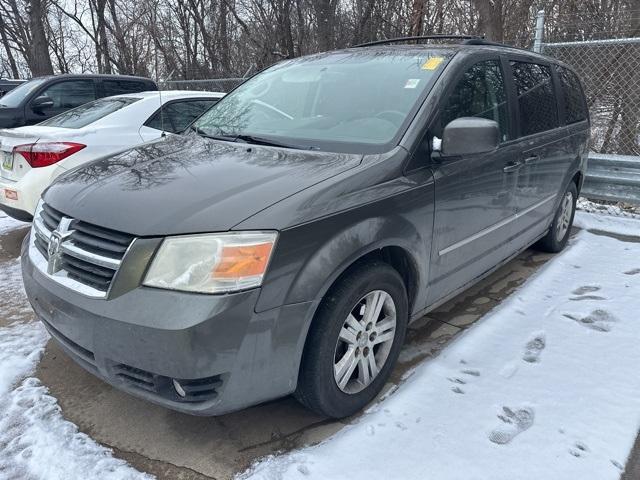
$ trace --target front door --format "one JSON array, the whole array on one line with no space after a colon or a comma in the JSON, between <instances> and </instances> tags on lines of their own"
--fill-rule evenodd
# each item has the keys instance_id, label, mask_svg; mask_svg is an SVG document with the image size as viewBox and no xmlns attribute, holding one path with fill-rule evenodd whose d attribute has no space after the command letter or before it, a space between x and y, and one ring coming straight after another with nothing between
<instances>
[{"instance_id":1,"label":"front door","mask_svg":"<svg viewBox=\"0 0 640 480\"><path fill-rule=\"evenodd\" d=\"M439 116L430 129L429 138L440 137L445 125L459 117L480 117L494 120L498 123L501 133L501 144L494 153L455 157L434 161L435 195L435 217L429 280L429 303L434 303L478 277L510 255L513 250L511 244L511 223L518 209L515 194L518 166L518 146L512 140L510 116L504 79L504 65L498 57L479 61L467 67L444 97Z\"/></svg>"},{"instance_id":2,"label":"front door","mask_svg":"<svg viewBox=\"0 0 640 480\"><path fill-rule=\"evenodd\" d=\"M30 125L38 123L70 109L79 106L96 99L96 94L95 83L92 78L85 79L63 80L47 86L31 98L30 102L25 106L25 113L26 125ZM45 109L33 109L30 103L39 96L48 96L53 102L53 107Z\"/></svg>"}]
</instances>

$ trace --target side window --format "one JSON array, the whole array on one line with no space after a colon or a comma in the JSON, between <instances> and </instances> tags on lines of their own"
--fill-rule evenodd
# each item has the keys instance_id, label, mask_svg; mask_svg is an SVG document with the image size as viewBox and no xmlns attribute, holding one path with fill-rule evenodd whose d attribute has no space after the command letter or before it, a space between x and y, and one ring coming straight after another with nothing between
<instances>
[{"instance_id":1,"label":"side window","mask_svg":"<svg viewBox=\"0 0 640 480\"><path fill-rule=\"evenodd\" d=\"M533 63L519 62L512 61L511 64L517 93L520 125L520 134L524 136L552 129L558 127L558 110L549 67Z\"/></svg>"},{"instance_id":2,"label":"side window","mask_svg":"<svg viewBox=\"0 0 640 480\"><path fill-rule=\"evenodd\" d=\"M588 112L586 103L580 82L575 73L565 68L557 66L556 68L565 100L565 116L567 124L575 123L584 120L588 117Z\"/></svg>"},{"instance_id":3,"label":"side window","mask_svg":"<svg viewBox=\"0 0 640 480\"><path fill-rule=\"evenodd\" d=\"M145 126L159 130L164 130L171 133L176 133L184 131L193 121L217 102L216 98L209 100L194 100L174 102L164 106L162 109L162 118L160 111L156 112L145 124Z\"/></svg>"},{"instance_id":4,"label":"side window","mask_svg":"<svg viewBox=\"0 0 640 480\"><path fill-rule=\"evenodd\" d=\"M95 88L93 80L69 80L55 83L43 91L40 95L46 95L52 99L54 104L52 108L56 109L65 108L63 109L74 108L96 99Z\"/></svg>"},{"instance_id":5,"label":"side window","mask_svg":"<svg viewBox=\"0 0 640 480\"><path fill-rule=\"evenodd\" d=\"M136 93L147 90L145 83L137 81L127 80L106 79L102 81L103 86L104 96L110 96L131 93Z\"/></svg>"},{"instance_id":6,"label":"side window","mask_svg":"<svg viewBox=\"0 0 640 480\"><path fill-rule=\"evenodd\" d=\"M508 105L502 72L499 60L490 60L477 63L465 72L443 107L440 119L440 127L444 128L450 121L462 117L481 117L496 121L500 128L502 141L509 140L508 125Z\"/></svg>"}]
</instances>

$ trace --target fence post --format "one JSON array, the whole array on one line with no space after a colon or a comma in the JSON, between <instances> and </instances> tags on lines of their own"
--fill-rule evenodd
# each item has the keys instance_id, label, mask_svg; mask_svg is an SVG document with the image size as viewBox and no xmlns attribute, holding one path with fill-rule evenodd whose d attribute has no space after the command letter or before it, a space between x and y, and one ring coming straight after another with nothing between
<instances>
[{"instance_id":1,"label":"fence post","mask_svg":"<svg viewBox=\"0 0 640 480\"><path fill-rule=\"evenodd\" d=\"M535 37L534 36L533 52L540 53L542 49L543 34L544 26L544 17L545 15L544 10L539 10L536 16Z\"/></svg>"}]
</instances>

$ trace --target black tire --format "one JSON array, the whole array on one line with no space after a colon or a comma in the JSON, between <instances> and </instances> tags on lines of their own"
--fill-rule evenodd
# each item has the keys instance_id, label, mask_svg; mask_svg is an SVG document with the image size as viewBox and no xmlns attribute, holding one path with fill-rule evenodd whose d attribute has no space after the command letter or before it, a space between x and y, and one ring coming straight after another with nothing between
<instances>
[{"instance_id":1,"label":"black tire","mask_svg":"<svg viewBox=\"0 0 640 480\"><path fill-rule=\"evenodd\" d=\"M397 360L401 348L404 342L408 320L408 302L406 289L403 280L397 271L389 265L380 261L369 261L355 266L343 276L329 290L317 311L308 334L302 359L295 397L307 408L321 415L336 418L343 418L359 411L375 398L387 381ZM395 305L396 320L395 335L387 357L377 376L362 390L356 393L345 393L338 385L334 376L334 364L339 335L347 317L366 295L377 290L381 290L389 295Z\"/></svg>"},{"instance_id":2,"label":"black tire","mask_svg":"<svg viewBox=\"0 0 640 480\"><path fill-rule=\"evenodd\" d=\"M554 253L560 252L564 248L568 241L575 214L577 198L578 197L577 188L574 182L571 182L561 198L552 223L550 228L546 235L535 245L538 249L545 252ZM563 235L558 235L558 227L563 217L563 200L568 194L572 194L571 209L569 223Z\"/></svg>"}]
</instances>

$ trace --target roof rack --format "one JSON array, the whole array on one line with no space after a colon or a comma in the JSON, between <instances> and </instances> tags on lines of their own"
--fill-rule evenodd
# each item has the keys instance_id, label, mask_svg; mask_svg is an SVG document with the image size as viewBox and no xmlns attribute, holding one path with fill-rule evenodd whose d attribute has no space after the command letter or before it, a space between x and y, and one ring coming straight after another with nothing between
<instances>
[{"instance_id":1,"label":"roof rack","mask_svg":"<svg viewBox=\"0 0 640 480\"><path fill-rule=\"evenodd\" d=\"M409 41L430 40L453 39L466 41L463 43L472 42L484 42L483 37L471 35L459 35L437 34L432 35L414 36L403 37L381 40L360 44L354 46L355 48L386 44L406 42ZM475 44L482 44L480 43L472 43Z\"/></svg>"}]
</instances>

